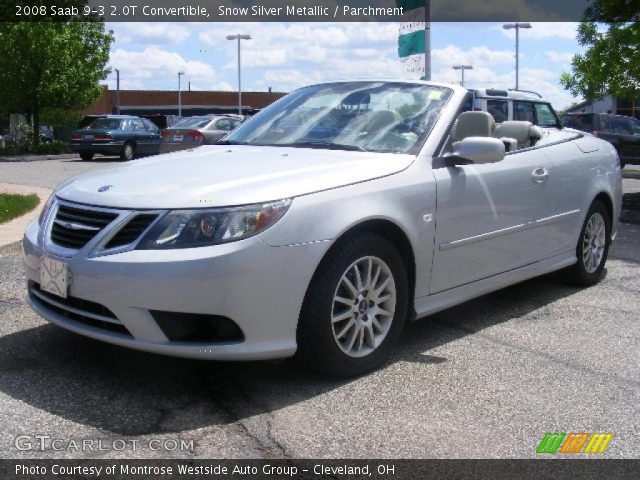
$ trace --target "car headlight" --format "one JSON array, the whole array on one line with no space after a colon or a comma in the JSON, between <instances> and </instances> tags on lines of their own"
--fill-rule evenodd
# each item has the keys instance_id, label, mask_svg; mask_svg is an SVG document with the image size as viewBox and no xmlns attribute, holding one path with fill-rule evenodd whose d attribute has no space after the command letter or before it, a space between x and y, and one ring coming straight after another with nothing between
<instances>
[{"instance_id":1,"label":"car headlight","mask_svg":"<svg viewBox=\"0 0 640 480\"><path fill-rule=\"evenodd\" d=\"M51 207L55 199L55 192L50 195L39 215L38 219L38 223L39 227L43 227L44 222L47 216L47 214Z\"/></svg>"},{"instance_id":2,"label":"car headlight","mask_svg":"<svg viewBox=\"0 0 640 480\"><path fill-rule=\"evenodd\" d=\"M170 211L146 234L136 248L140 250L202 247L242 240L260 233L273 225L286 213L291 203L291 198L273 202L233 208L223 208Z\"/></svg>"}]
</instances>

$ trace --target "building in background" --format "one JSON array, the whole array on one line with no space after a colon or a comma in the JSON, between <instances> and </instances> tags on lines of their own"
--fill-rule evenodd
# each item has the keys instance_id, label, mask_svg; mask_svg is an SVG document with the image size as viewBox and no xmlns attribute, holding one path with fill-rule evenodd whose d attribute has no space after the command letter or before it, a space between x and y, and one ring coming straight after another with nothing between
<instances>
[{"instance_id":1,"label":"building in background","mask_svg":"<svg viewBox=\"0 0 640 480\"><path fill-rule=\"evenodd\" d=\"M178 115L178 91L120 90L120 113L134 115ZM223 113L238 113L238 99L237 92L229 91L181 91L182 117L197 115ZM267 106L286 94L282 92L249 92L242 92L243 113L251 114ZM117 114L117 91L111 90L105 84L101 97L94 106L80 113L84 115L107 114Z\"/></svg>"},{"instance_id":2,"label":"building in background","mask_svg":"<svg viewBox=\"0 0 640 480\"><path fill-rule=\"evenodd\" d=\"M598 113L622 115L634 117L640 119L640 99L619 99L611 96L607 96L595 101L585 101L567 108L566 114L591 113Z\"/></svg>"}]
</instances>

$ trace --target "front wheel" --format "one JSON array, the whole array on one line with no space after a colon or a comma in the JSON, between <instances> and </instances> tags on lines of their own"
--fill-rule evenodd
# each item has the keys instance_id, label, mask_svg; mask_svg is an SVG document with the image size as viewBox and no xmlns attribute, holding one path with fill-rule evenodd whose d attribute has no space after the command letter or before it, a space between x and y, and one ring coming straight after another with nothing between
<instances>
[{"instance_id":1,"label":"front wheel","mask_svg":"<svg viewBox=\"0 0 640 480\"><path fill-rule=\"evenodd\" d=\"M567 280L571 283L582 286L590 286L599 282L604 276L605 265L607 261L611 235L611 219L607 208L601 201L595 201L591 206L588 212L580 234L576 250L578 262L565 271Z\"/></svg>"},{"instance_id":2,"label":"front wheel","mask_svg":"<svg viewBox=\"0 0 640 480\"><path fill-rule=\"evenodd\" d=\"M408 285L406 269L402 259L394 245L384 237L374 233L363 233L341 242L334 247L319 267L309 287L302 310L298 328L298 355L312 367L337 376L351 376L363 374L380 366L387 358L401 333L407 315L408 295Z\"/></svg>"}]
</instances>

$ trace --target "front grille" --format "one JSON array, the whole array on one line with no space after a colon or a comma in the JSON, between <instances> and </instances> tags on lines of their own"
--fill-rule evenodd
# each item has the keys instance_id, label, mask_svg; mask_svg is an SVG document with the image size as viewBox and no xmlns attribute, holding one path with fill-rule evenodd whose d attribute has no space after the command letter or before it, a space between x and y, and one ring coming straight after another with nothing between
<instances>
[{"instance_id":1,"label":"front grille","mask_svg":"<svg viewBox=\"0 0 640 480\"><path fill-rule=\"evenodd\" d=\"M66 248L79 249L83 247L101 231L105 227L117 217L117 214L113 213L84 209L60 204L51 229L51 240L56 244Z\"/></svg>"},{"instance_id":2,"label":"front grille","mask_svg":"<svg viewBox=\"0 0 640 480\"><path fill-rule=\"evenodd\" d=\"M119 230L117 234L106 244L105 249L114 248L128 245L137 240L140 236L151 224L157 217L157 214L138 214Z\"/></svg>"},{"instance_id":3,"label":"front grille","mask_svg":"<svg viewBox=\"0 0 640 480\"><path fill-rule=\"evenodd\" d=\"M103 305L93 302L75 297L61 298L43 291L38 283L29 280L28 285L29 295L31 300L48 309L64 316L69 319L82 324L126 335L130 337L130 333L112 312Z\"/></svg>"}]
</instances>

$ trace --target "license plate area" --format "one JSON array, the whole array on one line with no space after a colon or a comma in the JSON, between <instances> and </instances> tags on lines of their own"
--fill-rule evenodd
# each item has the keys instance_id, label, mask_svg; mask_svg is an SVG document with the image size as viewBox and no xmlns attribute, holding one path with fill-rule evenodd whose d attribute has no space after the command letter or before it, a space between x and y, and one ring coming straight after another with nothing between
<instances>
[{"instance_id":1,"label":"license plate area","mask_svg":"<svg viewBox=\"0 0 640 480\"><path fill-rule=\"evenodd\" d=\"M86 134L88 135L84 135L84 140L94 140L95 136L90 134Z\"/></svg>"},{"instance_id":2,"label":"license plate area","mask_svg":"<svg viewBox=\"0 0 640 480\"><path fill-rule=\"evenodd\" d=\"M183 140L183 135L174 135L174 138L173 136L174 141L178 142L182 142Z\"/></svg>"},{"instance_id":3,"label":"license plate area","mask_svg":"<svg viewBox=\"0 0 640 480\"><path fill-rule=\"evenodd\" d=\"M67 298L69 279L69 274L68 265L64 262L48 257L43 257L40 267L40 288L44 291L62 298Z\"/></svg>"}]
</instances>

